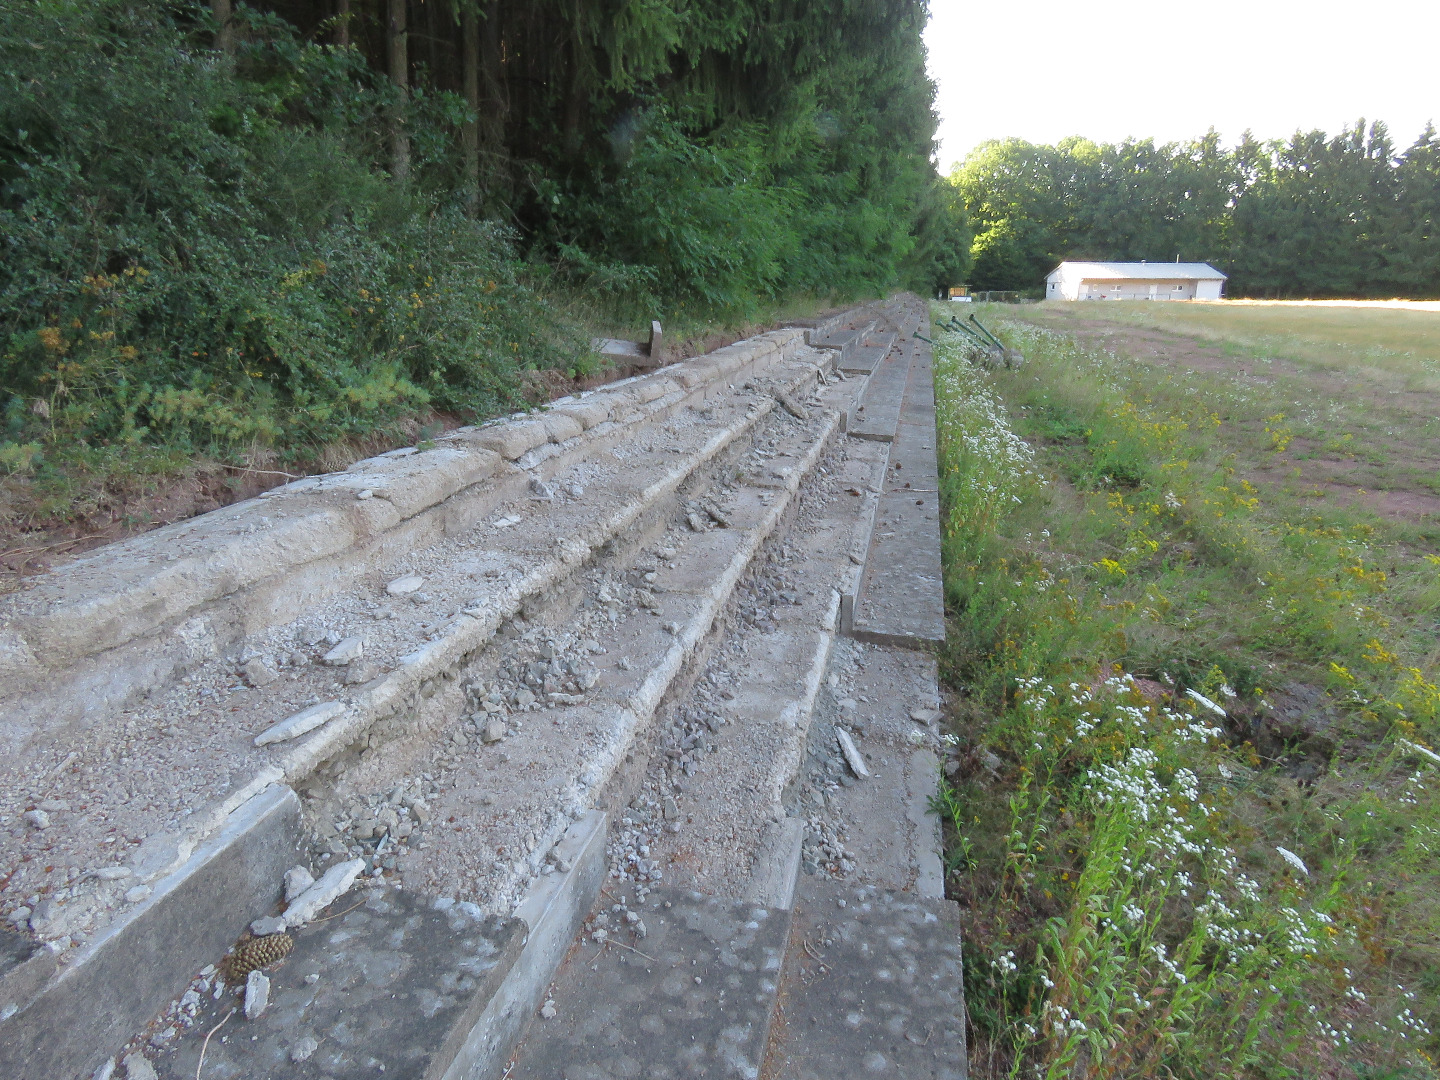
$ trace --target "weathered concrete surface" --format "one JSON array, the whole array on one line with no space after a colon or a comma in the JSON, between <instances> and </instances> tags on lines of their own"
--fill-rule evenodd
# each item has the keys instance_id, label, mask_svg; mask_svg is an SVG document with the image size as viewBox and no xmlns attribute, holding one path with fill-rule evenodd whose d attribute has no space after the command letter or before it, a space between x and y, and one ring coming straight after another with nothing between
<instances>
[{"instance_id":1,"label":"weathered concrete surface","mask_svg":"<svg viewBox=\"0 0 1440 1080\"><path fill-rule=\"evenodd\" d=\"M342 473L304 478L253 499L102 548L35 579L26 590L0 598L0 744L17 753L159 687L266 626L282 623L342 588L396 548L427 543L470 526L534 466L627 427L642 424L696 390L795 354L805 332L790 329L770 332L653 373L602 388L533 415L448 433L433 449L404 448L356 463Z\"/></svg>"},{"instance_id":2,"label":"weathered concrete surface","mask_svg":"<svg viewBox=\"0 0 1440 1080\"><path fill-rule=\"evenodd\" d=\"M263 1077L344 1077L382 1075L393 1080L443 1077L476 1021L521 954L527 929L521 920L482 916L472 905L438 900L403 891L380 889L344 895L331 906L338 910L298 931L293 952L268 973L271 983L268 1009L251 1021L238 1011L205 1050L205 1080L252 1080ZM203 1038L239 1001L230 993L209 999L180 1043L155 1063L161 1077L188 1080L196 1075Z\"/></svg>"},{"instance_id":3,"label":"weathered concrete surface","mask_svg":"<svg viewBox=\"0 0 1440 1080\"><path fill-rule=\"evenodd\" d=\"M781 989L777 1021L764 1073L766 1080L885 1080L965 1080L967 1067L960 935L957 904L878 890L829 886L808 889L797 904Z\"/></svg>"},{"instance_id":4,"label":"weathered concrete surface","mask_svg":"<svg viewBox=\"0 0 1440 1080\"><path fill-rule=\"evenodd\" d=\"M888 353L871 376L849 427L849 435L890 443L895 438L906 393L914 343L906 343Z\"/></svg>"},{"instance_id":5,"label":"weathered concrete surface","mask_svg":"<svg viewBox=\"0 0 1440 1080\"><path fill-rule=\"evenodd\" d=\"M177 869L155 882L152 895L125 913L40 990L22 1009L0 1022L0 1075L10 1080L40 1080L89 1075L171 1000L178 982L222 954L257 915L273 910L283 894L282 876L297 860L302 844L299 801L291 789L274 784L234 812L224 827Z\"/></svg>"},{"instance_id":6,"label":"weathered concrete surface","mask_svg":"<svg viewBox=\"0 0 1440 1080\"><path fill-rule=\"evenodd\" d=\"M932 353L928 343L912 340L908 347L913 349L904 399L895 432L868 555L854 609L854 635L861 640L890 645L926 645L944 642L945 630L940 543L938 478Z\"/></svg>"},{"instance_id":7,"label":"weathered concrete surface","mask_svg":"<svg viewBox=\"0 0 1440 1080\"><path fill-rule=\"evenodd\" d=\"M558 858L571 868L566 872L540 878L516 913L527 928L523 951L467 1033L465 1040L443 1077L447 1080L490 1080L500 1077L506 1062L526 1026L542 1002L546 988L566 954L585 916L598 898L606 871L604 853L607 819L605 813L593 810L570 828L555 849Z\"/></svg>"},{"instance_id":8,"label":"weathered concrete surface","mask_svg":"<svg viewBox=\"0 0 1440 1080\"><path fill-rule=\"evenodd\" d=\"M619 1080L630 1077L753 1080L758 1075L790 923L789 913L677 890L656 889L640 912L647 932L643 938L618 928L615 942L602 947L587 938L580 943L556 981L553 995L556 1017L535 1021L508 1080Z\"/></svg>"},{"instance_id":9,"label":"weathered concrete surface","mask_svg":"<svg viewBox=\"0 0 1440 1080\"><path fill-rule=\"evenodd\" d=\"M0 1018L6 1019L33 1001L39 991L54 973L56 966L54 953L33 938L5 929L0 929Z\"/></svg>"}]
</instances>

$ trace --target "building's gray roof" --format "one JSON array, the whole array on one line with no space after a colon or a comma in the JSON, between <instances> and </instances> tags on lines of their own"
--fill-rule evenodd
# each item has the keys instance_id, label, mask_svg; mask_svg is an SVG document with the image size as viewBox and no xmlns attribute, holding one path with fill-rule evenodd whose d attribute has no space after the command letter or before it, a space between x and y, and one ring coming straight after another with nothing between
<instances>
[{"instance_id":1,"label":"building's gray roof","mask_svg":"<svg viewBox=\"0 0 1440 1080\"><path fill-rule=\"evenodd\" d=\"M1206 263L1172 262L1064 262L1046 278L1054 279L1063 269L1067 277L1098 280L1143 279L1174 280L1179 279L1202 279L1225 280L1227 276Z\"/></svg>"}]
</instances>

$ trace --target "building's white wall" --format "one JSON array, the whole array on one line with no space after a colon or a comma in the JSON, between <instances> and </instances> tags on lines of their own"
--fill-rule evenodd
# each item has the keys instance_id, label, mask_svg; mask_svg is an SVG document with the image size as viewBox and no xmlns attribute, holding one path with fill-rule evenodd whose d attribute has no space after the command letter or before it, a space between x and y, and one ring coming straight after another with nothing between
<instances>
[{"instance_id":1,"label":"building's white wall","mask_svg":"<svg viewBox=\"0 0 1440 1080\"><path fill-rule=\"evenodd\" d=\"M1046 277L1045 299L1058 300L1168 300L1221 299L1223 288L1223 280L1187 278L1153 279L1148 278L1108 279L1082 277L1077 267L1063 264Z\"/></svg>"},{"instance_id":2,"label":"building's white wall","mask_svg":"<svg viewBox=\"0 0 1440 1080\"><path fill-rule=\"evenodd\" d=\"M1172 280L1124 279L1120 280L1086 280L1078 282L1073 295L1065 298L1072 299L1107 300L1188 300L1197 298L1197 286L1208 283L1191 280Z\"/></svg>"}]
</instances>

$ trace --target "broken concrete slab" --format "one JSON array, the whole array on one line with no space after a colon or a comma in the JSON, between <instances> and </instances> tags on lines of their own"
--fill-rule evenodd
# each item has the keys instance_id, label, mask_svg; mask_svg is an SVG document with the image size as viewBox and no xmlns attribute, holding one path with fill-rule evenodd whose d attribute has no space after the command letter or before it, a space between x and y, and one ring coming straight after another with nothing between
<instances>
[{"instance_id":1,"label":"broken concrete slab","mask_svg":"<svg viewBox=\"0 0 1440 1080\"><path fill-rule=\"evenodd\" d=\"M790 921L789 912L672 889L656 889L640 911L647 932L643 938L620 929L601 946L588 942L558 975L552 995L556 1017L533 1023L509 1080L553 1080L558 1077L647 1076L757 1077L765 1047Z\"/></svg>"},{"instance_id":2,"label":"broken concrete slab","mask_svg":"<svg viewBox=\"0 0 1440 1080\"><path fill-rule=\"evenodd\" d=\"M339 911L298 931L289 957L269 973L268 1007L251 1019L231 1018L226 1039L212 1038L205 1052L204 1073L207 1080L234 1080L265 1076L309 1077L376 1075L438 1079L450 1067L475 1022L519 957L527 929L518 918L481 917L473 904L440 901L402 890L374 889L335 904ZM207 1002L176 1047L155 1061L160 1077L189 1080L196 1075L203 1036L237 1005L227 994Z\"/></svg>"},{"instance_id":3,"label":"broken concrete slab","mask_svg":"<svg viewBox=\"0 0 1440 1080\"><path fill-rule=\"evenodd\" d=\"M11 1080L49 1080L64 1076L89 1076L172 999L177 981L223 954L260 910L273 910L281 898L283 874L296 862L302 848L299 798L289 788L274 784L235 811L222 829L177 869L154 883L153 893L114 922L16 1012L0 1021L0 1074Z\"/></svg>"}]
</instances>

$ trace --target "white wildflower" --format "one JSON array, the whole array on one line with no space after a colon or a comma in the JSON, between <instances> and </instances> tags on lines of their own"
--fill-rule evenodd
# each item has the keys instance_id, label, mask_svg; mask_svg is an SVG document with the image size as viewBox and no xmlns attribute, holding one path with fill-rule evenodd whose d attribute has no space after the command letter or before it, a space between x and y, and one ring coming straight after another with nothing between
<instances>
[{"instance_id":1,"label":"white wildflower","mask_svg":"<svg viewBox=\"0 0 1440 1080\"><path fill-rule=\"evenodd\" d=\"M1296 854L1284 847L1276 845L1276 850L1285 861L1297 870L1308 877L1309 873L1308 869L1302 859Z\"/></svg>"}]
</instances>

